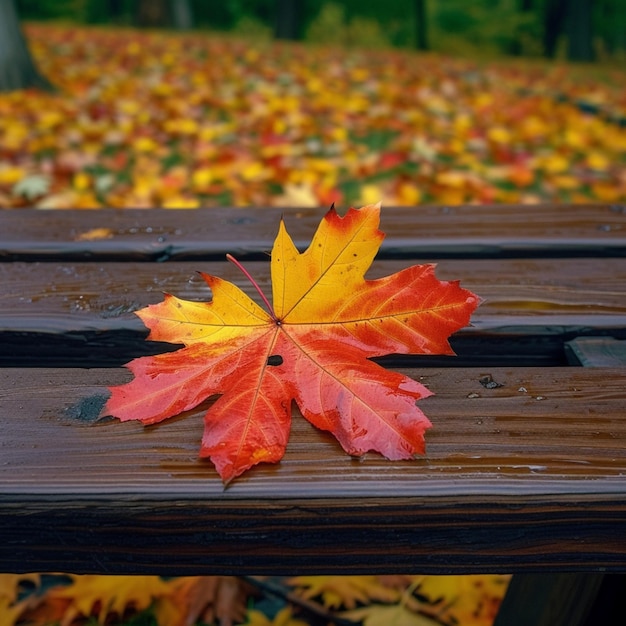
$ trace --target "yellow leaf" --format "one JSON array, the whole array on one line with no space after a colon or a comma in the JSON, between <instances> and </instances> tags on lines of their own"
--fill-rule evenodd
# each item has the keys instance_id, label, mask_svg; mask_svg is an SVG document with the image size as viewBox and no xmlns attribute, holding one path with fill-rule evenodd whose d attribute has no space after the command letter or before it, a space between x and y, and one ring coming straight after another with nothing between
<instances>
[{"instance_id":1,"label":"yellow leaf","mask_svg":"<svg viewBox=\"0 0 626 626\"><path fill-rule=\"evenodd\" d=\"M14 166L7 166L3 167L0 167L0 185L12 185L20 181L28 173L23 168Z\"/></svg>"},{"instance_id":2,"label":"yellow leaf","mask_svg":"<svg viewBox=\"0 0 626 626\"><path fill-rule=\"evenodd\" d=\"M209 167L205 167L197 169L193 172L192 177L192 185L195 191L200 192L207 191L209 187L213 181L213 176L212 171Z\"/></svg>"},{"instance_id":3,"label":"yellow leaf","mask_svg":"<svg viewBox=\"0 0 626 626\"><path fill-rule=\"evenodd\" d=\"M404 182L398 186L397 195L397 203L400 205L405 205L410 206L419 204L422 198L422 195L420 190L414 183Z\"/></svg>"},{"instance_id":4,"label":"yellow leaf","mask_svg":"<svg viewBox=\"0 0 626 626\"><path fill-rule=\"evenodd\" d=\"M57 111L43 111L39 117L37 122L39 129L48 130L52 129L60 124L64 121L63 115Z\"/></svg>"},{"instance_id":5,"label":"yellow leaf","mask_svg":"<svg viewBox=\"0 0 626 626\"><path fill-rule=\"evenodd\" d=\"M40 574L24 574L0 573L0 599L4 598L8 599L9 603L13 603L17 601L19 593L19 587L23 582L28 581L38 586L40 582Z\"/></svg>"},{"instance_id":6,"label":"yellow leaf","mask_svg":"<svg viewBox=\"0 0 626 626\"><path fill-rule=\"evenodd\" d=\"M526 117L521 121L520 128L520 135L526 139L536 139L544 136L549 133L549 127L540 117L532 115L527 117Z\"/></svg>"},{"instance_id":7,"label":"yellow leaf","mask_svg":"<svg viewBox=\"0 0 626 626\"><path fill-rule=\"evenodd\" d=\"M580 181L574 177L570 175L557 175L552 179L552 183L559 189L566 190L571 190L578 189L581 185Z\"/></svg>"},{"instance_id":8,"label":"yellow leaf","mask_svg":"<svg viewBox=\"0 0 626 626\"><path fill-rule=\"evenodd\" d=\"M117 105L119 110L124 113L128 115L134 116L141 110L141 106L138 101L132 100L121 100Z\"/></svg>"},{"instance_id":9,"label":"yellow leaf","mask_svg":"<svg viewBox=\"0 0 626 626\"><path fill-rule=\"evenodd\" d=\"M163 208L172 209L191 209L200 207L200 203L199 199L195 198L183 197L178 196L167 199L162 205Z\"/></svg>"},{"instance_id":10,"label":"yellow leaf","mask_svg":"<svg viewBox=\"0 0 626 626\"><path fill-rule=\"evenodd\" d=\"M433 620L426 616L411 610L402 602L398 604L387 605L373 604L357 609L341 613L341 617L356 621L361 621L364 626L439 626L441 622Z\"/></svg>"},{"instance_id":11,"label":"yellow leaf","mask_svg":"<svg viewBox=\"0 0 626 626\"><path fill-rule=\"evenodd\" d=\"M466 197L465 193L463 189L445 188L436 191L435 196L436 201L441 204L458 205L464 203Z\"/></svg>"},{"instance_id":12,"label":"yellow leaf","mask_svg":"<svg viewBox=\"0 0 626 626\"><path fill-rule=\"evenodd\" d=\"M464 187L466 180L466 176L464 173L457 171L447 171L441 172L436 176L436 183L457 189Z\"/></svg>"},{"instance_id":13,"label":"yellow leaf","mask_svg":"<svg viewBox=\"0 0 626 626\"><path fill-rule=\"evenodd\" d=\"M284 193L274 202L278 206L303 207L316 207L320 205L314 193L310 184L304 183L300 184L286 183L284 187Z\"/></svg>"},{"instance_id":14,"label":"yellow leaf","mask_svg":"<svg viewBox=\"0 0 626 626\"><path fill-rule=\"evenodd\" d=\"M566 130L564 137L565 143L570 147L576 149L580 149L584 148L587 142L584 136L580 131L570 128Z\"/></svg>"},{"instance_id":15,"label":"yellow leaf","mask_svg":"<svg viewBox=\"0 0 626 626\"><path fill-rule=\"evenodd\" d=\"M0 626L15 626L22 615L26 607L25 602L14 603L7 597L0 595Z\"/></svg>"},{"instance_id":16,"label":"yellow leaf","mask_svg":"<svg viewBox=\"0 0 626 626\"><path fill-rule=\"evenodd\" d=\"M75 237L75 241L90 241L106 239L113 237L113 232L110 228L102 227L94 228L79 234Z\"/></svg>"},{"instance_id":17,"label":"yellow leaf","mask_svg":"<svg viewBox=\"0 0 626 626\"><path fill-rule=\"evenodd\" d=\"M134 140L132 144L132 148L138 152L147 153L153 152L159 148L158 144L150 137L143 136Z\"/></svg>"},{"instance_id":18,"label":"yellow leaf","mask_svg":"<svg viewBox=\"0 0 626 626\"><path fill-rule=\"evenodd\" d=\"M589 168L599 171L604 171L609 168L610 162L606 155L600 152L594 151L588 154L586 159L586 163Z\"/></svg>"},{"instance_id":19,"label":"yellow leaf","mask_svg":"<svg viewBox=\"0 0 626 626\"><path fill-rule=\"evenodd\" d=\"M273 128L272 126L273 132L277 135L281 135L285 133L287 129L287 124L284 119L280 117L276 117L273 121Z\"/></svg>"},{"instance_id":20,"label":"yellow leaf","mask_svg":"<svg viewBox=\"0 0 626 626\"><path fill-rule=\"evenodd\" d=\"M273 620L270 620L263 612L253 609L249 610L247 616L246 626L307 626L307 622L297 619L292 616L291 608L287 606L278 611Z\"/></svg>"},{"instance_id":21,"label":"yellow leaf","mask_svg":"<svg viewBox=\"0 0 626 626\"><path fill-rule=\"evenodd\" d=\"M512 138L511 134L509 130L501 126L500 126L490 128L487 134L488 139L492 142L502 144L506 144L511 142Z\"/></svg>"},{"instance_id":22,"label":"yellow leaf","mask_svg":"<svg viewBox=\"0 0 626 626\"><path fill-rule=\"evenodd\" d=\"M24 581L29 581L39 587L40 579L39 574L0 574L0 626L14 626L23 615L25 611L40 602L38 594L31 594L22 600L18 601L20 593L20 587Z\"/></svg>"},{"instance_id":23,"label":"yellow leaf","mask_svg":"<svg viewBox=\"0 0 626 626\"><path fill-rule=\"evenodd\" d=\"M444 604L446 617L451 618L456 623L466 626L484 626L493 622L511 577L503 575L469 575L453 576L426 576L418 588L419 594L427 598L433 603L440 601Z\"/></svg>"},{"instance_id":24,"label":"yellow leaf","mask_svg":"<svg viewBox=\"0 0 626 626\"><path fill-rule=\"evenodd\" d=\"M345 142L348 137L348 132L346 128L342 126L337 126L332 129L330 133L331 138L335 141L340 142Z\"/></svg>"},{"instance_id":25,"label":"yellow leaf","mask_svg":"<svg viewBox=\"0 0 626 626\"><path fill-rule=\"evenodd\" d=\"M364 184L361 188L360 196L358 202L363 205L368 205L375 204L380 201L383 197L383 193L381 189L378 185L372 184Z\"/></svg>"},{"instance_id":26,"label":"yellow leaf","mask_svg":"<svg viewBox=\"0 0 626 626\"><path fill-rule=\"evenodd\" d=\"M465 134L472 126L472 121L470 116L465 113L461 113L456 116L453 123L454 130L456 134Z\"/></svg>"},{"instance_id":27,"label":"yellow leaf","mask_svg":"<svg viewBox=\"0 0 626 626\"><path fill-rule=\"evenodd\" d=\"M323 605L328 608L337 608L343 606L350 609L361 603L366 603L373 600L383 602L395 602L402 596L398 590L383 585L377 576L334 576L302 576L291 578L288 583L298 588L297 593L307 600L321 596Z\"/></svg>"},{"instance_id":28,"label":"yellow leaf","mask_svg":"<svg viewBox=\"0 0 626 626\"><path fill-rule=\"evenodd\" d=\"M493 95L487 92L483 91L478 94L475 100L475 106L479 109L484 108L489 106L493 103L494 97Z\"/></svg>"},{"instance_id":29,"label":"yellow leaf","mask_svg":"<svg viewBox=\"0 0 626 626\"><path fill-rule=\"evenodd\" d=\"M615 202L623 200L626 196L624 190L620 190L618 186L605 181L598 181L591 186L593 194L595 198L604 202Z\"/></svg>"},{"instance_id":30,"label":"yellow leaf","mask_svg":"<svg viewBox=\"0 0 626 626\"><path fill-rule=\"evenodd\" d=\"M73 178L73 185L76 190L80 191L84 191L91 186L91 176L84 172L80 172L75 174Z\"/></svg>"},{"instance_id":31,"label":"yellow leaf","mask_svg":"<svg viewBox=\"0 0 626 626\"><path fill-rule=\"evenodd\" d=\"M113 615L121 616L127 608L131 606L138 611L148 608L156 598L171 594L170 585L157 576L115 576L93 575L72 575L72 584L51 589L46 596L51 599L65 599L70 601L61 622L61 626L68 626L78 617L86 618L95 614L99 624L104 624L108 616Z\"/></svg>"},{"instance_id":32,"label":"yellow leaf","mask_svg":"<svg viewBox=\"0 0 626 626\"><path fill-rule=\"evenodd\" d=\"M187 118L177 118L168 120L164 123L164 128L166 132L174 134L191 135L197 134L199 131L199 125L195 120Z\"/></svg>"},{"instance_id":33,"label":"yellow leaf","mask_svg":"<svg viewBox=\"0 0 626 626\"><path fill-rule=\"evenodd\" d=\"M548 172L553 174L557 174L566 171L569 167L569 162L566 158L559 154L553 153L543 159L543 169Z\"/></svg>"},{"instance_id":34,"label":"yellow leaf","mask_svg":"<svg viewBox=\"0 0 626 626\"><path fill-rule=\"evenodd\" d=\"M241 173L241 177L246 181L251 182L249 181L259 180L267 177L267 171L259 161L255 161L248 164L242 168Z\"/></svg>"},{"instance_id":35,"label":"yellow leaf","mask_svg":"<svg viewBox=\"0 0 626 626\"><path fill-rule=\"evenodd\" d=\"M29 128L24 124L16 120L13 124L5 128L2 140L3 148L7 150L16 150L20 148L25 139L29 136L30 132Z\"/></svg>"}]
</instances>

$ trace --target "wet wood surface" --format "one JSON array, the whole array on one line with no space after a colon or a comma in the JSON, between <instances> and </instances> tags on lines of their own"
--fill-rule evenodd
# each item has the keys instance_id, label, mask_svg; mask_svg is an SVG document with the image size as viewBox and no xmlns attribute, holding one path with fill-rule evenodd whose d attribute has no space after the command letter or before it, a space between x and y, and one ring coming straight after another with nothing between
<instances>
[{"instance_id":1,"label":"wet wood surface","mask_svg":"<svg viewBox=\"0 0 626 626\"><path fill-rule=\"evenodd\" d=\"M249 284L223 256L229 251L240 259L269 294L268 257L281 213L300 248L305 248L325 209L261 209L45 211L0 210L0 571L57 571L155 574L390 573L626 571L626 389L623 367L567 367L567 353L592 366L600 348L606 365L619 365L626 333L626 207L617 205L386 208L380 226L388 235L369 277L385 276L411 264L435 261L439 279L458 280L485 300L468 326L451 339L459 357L391 358L383 362L425 383L436 395L419 402L435 426L427 434L427 455L414 461L390 462L372 453L359 460L347 456L332 437L311 427L295 410L287 456L279 465L259 465L224 489L210 461L197 459L207 403L192 412L151 427L98 418L110 385L125 383L131 375L119 365L136 356L177 347L145 341L146 331L133 311L161 300L164 291L195 301L211 297L197 270L231 279L256 299Z\"/></svg>"},{"instance_id":2,"label":"wet wood surface","mask_svg":"<svg viewBox=\"0 0 626 626\"><path fill-rule=\"evenodd\" d=\"M197 270L209 272L236 283L255 300L259 299L251 284L233 264L226 262L193 261L174 263L150 263L22 262L0 263L0 279L4 292L0 297L0 362L4 365L32 365L72 360L72 365L87 366L123 364L135 356L168 348L145 343L145 327L132 312L162 300L164 291L188 300L209 300L212 295ZM472 326L461 331L452 341L455 349L463 359L462 365L478 361L505 364L518 358L527 364L560 364L565 358L562 346L565 341L591 333L626 338L626 258L580 259L495 259L439 260L436 273L441 280L461 280L461 284L479 295L484 301L472 318ZM245 264L266 293L271 294L269 261L251 261ZM407 260L376 260L369 275L373 278L393 273L407 266Z\"/></svg>"},{"instance_id":3,"label":"wet wood surface","mask_svg":"<svg viewBox=\"0 0 626 626\"><path fill-rule=\"evenodd\" d=\"M166 261L199 258L223 259L226 251L240 258L261 258L270 250L277 231L279 218L283 215L290 234L301 248L306 246L326 209L212 208L178 211L153 209L147 210L50 211L43 220L41 211L24 209L0 212L0 259L11 260L27 259L114 260ZM381 249L382 257L396 256L406 258L533 256L626 256L626 205L534 205L382 208L381 228L387 235Z\"/></svg>"},{"instance_id":4,"label":"wet wood surface","mask_svg":"<svg viewBox=\"0 0 626 626\"><path fill-rule=\"evenodd\" d=\"M346 455L332 437L311 427L295 410L288 452L280 464L258 466L224 489L211 463L197 458L202 430L203 408L152 427L97 418L107 394L106 386L124 382L130 375L122 369L6 369L0 372L0 419L1 445L0 484L1 570L29 567L45 571L62 563L72 571L230 572L298 572L306 559L306 571L493 571L556 570L569 567L620 569L626 567L626 481L626 389L621 369L547 368L479 369L403 370L428 386L437 395L419 402L435 426L427 434L427 455L414 461L390 462L371 452L360 461ZM499 387L486 388L485 376L497 382Z\"/></svg>"}]
</instances>

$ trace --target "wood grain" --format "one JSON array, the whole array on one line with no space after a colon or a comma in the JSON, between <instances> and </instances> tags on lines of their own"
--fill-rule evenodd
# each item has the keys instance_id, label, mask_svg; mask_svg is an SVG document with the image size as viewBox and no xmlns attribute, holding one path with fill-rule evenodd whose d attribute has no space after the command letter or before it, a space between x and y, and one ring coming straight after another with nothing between
<instances>
[{"instance_id":1,"label":"wood grain","mask_svg":"<svg viewBox=\"0 0 626 626\"><path fill-rule=\"evenodd\" d=\"M437 393L420 403L435 425L427 435L427 456L414 461L390 462L372 453L359 460L348 457L330 436L314 429L296 413L286 458L280 464L257 467L224 489L210 463L196 458L203 426L201 410L151 428L114 421L94 422L106 395L104 385L121 383L129 374L120 369L80 370L13 369L0 371L0 433L0 526L3 530L0 569L10 571L63 569L73 571L180 573L219 572L430 572L556 570L571 567L620 569L626 567L626 392L622 370L570 368L518 369L482 371L474 369L407 370ZM488 374L502 386L487 390L479 379Z\"/></svg>"},{"instance_id":2,"label":"wood grain","mask_svg":"<svg viewBox=\"0 0 626 626\"><path fill-rule=\"evenodd\" d=\"M325 209L227 208L210 208L178 211L162 210L103 209L96 211L61 210L47 213L44 219L41 211L26 209L0 212L0 260L130 260L157 261L195 259L222 259L227 251L241 258L262 258L270 250L282 214L293 238L300 247L306 247ZM382 246L381 256L411 258L553 256L626 256L626 205L486 205L476 206L384 207L380 226L387 236ZM103 228L109 231L108 237L90 240L90 233Z\"/></svg>"},{"instance_id":3,"label":"wood grain","mask_svg":"<svg viewBox=\"0 0 626 626\"><path fill-rule=\"evenodd\" d=\"M163 290L188 299L208 299L196 270L217 274L251 289L222 257L229 251L241 259L269 292L268 256L281 212L300 248L305 247L325 210L225 209L192 210L0 211L0 371L0 570L112 573L206 574L391 573L626 571L626 391L623 368L547 367L565 362L564 343L581 335L626 338L626 209L623 205L384 208L381 227L388 235L371 277L389 274L409 264L437 260L440 279L458 280L485 299L469 327L452 339L461 357L447 360L386 361L387 365L421 365L403 371L430 387L436 395L419 403L432 421L425 458L393 463L371 453L359 460L347 456L332 437L311 427L294 408L293 432L282 463L258 466L224 489L209 461L197 459L205 411L211 403L153 428L98 417L109 387L131 377L124 369L93 369L168 347L144 341L145 331L132 311L162 299Z\"/></svg>"},{"instance_id":4,"label":"wood grain","mask_svg":"<svg viewBox=\"0 0 626 626\"><path fill-rule=\"evenodd\" d=\"M145 343L145 327L132 312L162 299L164 291L189 300L209 300L210 292L196 270L201 270L218 275L239 285L254 299L259 300L251 285L230 262L195 262L171 263L0 263L0 282L3 286L0 302L0 363L6 365L32 365L43 364L93 366L122 364L139 355L161 351L172 347ZM565 363L564 342L579 336L604 334L626 339L626 258L584 259L519 259L443 260L438 263L437 274L442 280L459 280L485 300L472 317L472 326L461 331L453 340L453 345L462 360L451 365L490 364L556 365ZM377 277L393 273L411 264L405 260L375 260L369 276ZM268 261L245 264L267 294L271 293ZM442 365L444 359L402 359L395 363Z\"/></svg>"}]
</instances>

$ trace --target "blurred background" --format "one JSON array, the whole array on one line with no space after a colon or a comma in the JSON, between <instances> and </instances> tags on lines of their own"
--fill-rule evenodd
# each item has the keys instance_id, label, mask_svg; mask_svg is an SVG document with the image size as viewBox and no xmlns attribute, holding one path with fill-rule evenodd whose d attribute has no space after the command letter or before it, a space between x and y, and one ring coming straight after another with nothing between
<instances>
[{"instance_id":1,"label":"blurred background","mask_svg":"<svg viewBox=\"0 0 626 626\"><path fill-rule=\"evenodd\" d=\"M248 35L347 45L412 48L457 54L480 53L568 58L576 61L624 60L626 52L626 4L624 0L337 0L330 2L311 0L224 0L219 2L202 0L16 0L20 15L26 20L66 20L86 24L114 24L130 26L186 29L195 28L232 32Z\"/></svg>"},{"instance_id":2,"label":"blurred background","mask_svg":"<svg viewBox=\"0 0 626 626\"><path fill-rule=\"evenodd\" d=\"M285 0L3 0L0 4L0 206L53 208L249 206L302 206L359 205L380 200L387 205L486 203L536 203L621 202L626 196L626 0L336 0L332 2Z\"/></svg>"}]
</instances>

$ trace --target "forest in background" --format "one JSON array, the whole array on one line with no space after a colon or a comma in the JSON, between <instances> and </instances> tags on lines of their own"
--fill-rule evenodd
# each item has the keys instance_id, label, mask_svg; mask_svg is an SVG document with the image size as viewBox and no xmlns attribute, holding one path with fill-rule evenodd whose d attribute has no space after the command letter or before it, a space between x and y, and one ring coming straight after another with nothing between
<instances>
[{"instance_id":1,"label":"forest in background","mask_svg":"<svg viewBox=\"0 0 626 626\"><path fill-rule=\"evenodd\" d=\"M484 54L558 58L581 61L622 61L626 56L626 0L334 0L327 2L312 0L225 0L221 3L202 0L16 0L20 16L28 20L69 20L84 24L111 24L188 29L208 29L269 38L273 37L327 44L410 48L462 55Z\"/></svg>"}]
</instances>

